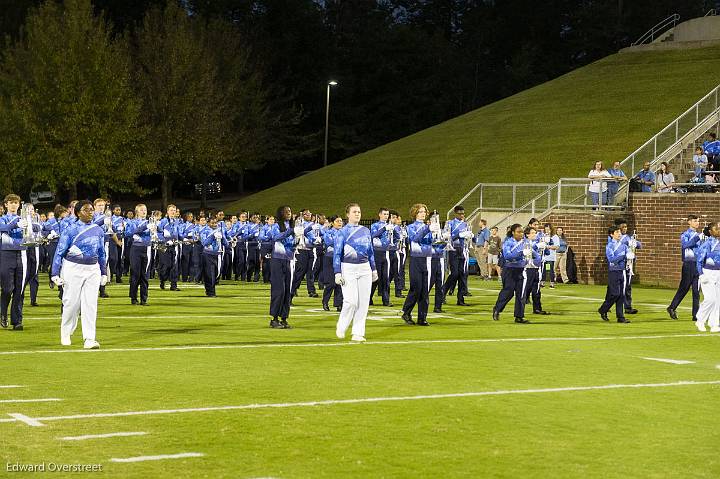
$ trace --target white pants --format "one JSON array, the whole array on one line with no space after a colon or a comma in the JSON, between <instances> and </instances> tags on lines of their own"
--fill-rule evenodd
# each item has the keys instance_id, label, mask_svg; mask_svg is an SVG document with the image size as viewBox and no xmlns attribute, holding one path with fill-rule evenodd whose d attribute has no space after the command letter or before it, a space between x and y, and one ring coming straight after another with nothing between
<instances>
[{"instance_id":1,"label":"white pants","mask_svg":"<svg viewBox=\"0 0 720 479\"><path fill-rule=\"evenodd\" d=\"M372 284L372 271L369 263L356 264L346 263L342 263L341 268L342 273L345 283L342 287L343 299L343 305L337 325L337 336L344 336L347 329L352 321L352 335L361 336L365 336L365 326L369 303Z\"/></svg>"},{"instance_id":2,"label":"white pants","mask_svg":"<svg viewBox=\"0 0 720 479\"><path fill-rule=\"evenodd\" d=\"M61 329L61 335L71 336L77 327L78 313L81 313L83 340L95 340L98 295L101 276L98 264L89 265L78 264L63 260L62 265L61 276L64 282L63 287L63 296L62 300L63 306Z\"/></svg>"},{"instance_id":3,"label":"white pants","mask_svg":"<svg viewBox=\"0 0 720 479\"><path fill-rule=\"evenodd\" d=\"M701 283L701 287L703 295L703 300L699 308L697 315L697 325L702 326L709 322L711 329L717 329L720 325L720 270L714 270L704 269L702 274L711 280L707 283Z\"/></svg>"}]
</instances>

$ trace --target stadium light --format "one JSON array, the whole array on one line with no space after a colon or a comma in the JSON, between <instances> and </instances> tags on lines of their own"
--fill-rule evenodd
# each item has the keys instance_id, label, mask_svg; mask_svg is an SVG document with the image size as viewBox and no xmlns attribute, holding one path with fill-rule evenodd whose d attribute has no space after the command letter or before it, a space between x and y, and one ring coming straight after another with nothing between
<instances>
[{"instance_id":1,"label":"stadium light","mask_svg":"<svg viewBox=\"0 0 720 479\"><path fill-rule=\"evenodd\" d=\"M338 85L338 81L330 80L327 85L326 106L325 138L324 147L323 166L325 167L327 166L328 146L329 120L330 98L330 90L332 86Z\"/></svg>"}]
</instances>

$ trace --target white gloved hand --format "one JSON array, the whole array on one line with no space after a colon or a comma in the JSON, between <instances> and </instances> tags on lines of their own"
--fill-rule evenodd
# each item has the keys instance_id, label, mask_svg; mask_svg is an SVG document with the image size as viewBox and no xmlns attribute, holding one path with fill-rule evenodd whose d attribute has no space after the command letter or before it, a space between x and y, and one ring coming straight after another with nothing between
<instances>
[{"instance_id":1,"label":"white gloved hand","mask_svg":"<svg viewBox=\"0 0 720 479\"><path fill-rule=\"evenodd\" d=\"M335 276L335 282L336 284L341 286L345 285L345 281L341 273L336 273Z\"/></svg>"},{"instance_id":2,"label":"white gloved hand","mask_svg":"<svg viewBox=\"0 0 720 479\"><path fill-rule=\"evenodd\" d=\"M48 234L47 239L52 240L59 237L58 233L54 230L53 230Z\"/></svg>"},{"instance_id":3,"label":"white gloved hand","mask_svg":"<svg viewBox=\"0 0 720 479\"><path fill-rule=\"evenodd\" d=\"M297 237L299 237L303 235L304 233L304 228L301 226L297 226L295 227L294 228L294 235Z\"/></svg>"},{"instance_id":4,"label":"white gloved hand","mask_svg":"<svg viewBox=\"0 0 720 479\"><path fill-rule=\"evenodd\" d=\"M26 219L22 218L18 220L17 226L22 229L26 228L28 224Z\"/></svg>"},{"instance_id":5,"label":"white gloved hand","mask_svg":"<svg viewBox=\"0 0 720 479\"><path fill-rule=\"evenodd\" d=\"M447 232L443 232L443 237L446 241L450 241L452 237L452 235L448 230Z\"/></svg>"},{"instance_id":6,"label":"white gloved hand","mask_svg":"<svg viewBox=\"0 0 720 479\"><path fill-rule=\"evenodd\" d=\"M547 245L544 241L542 241L537 244L537 245L539 249L544 249L548 246Z\"/></svg>"},{"instance_id":7,"label":"white gloved hand","mask_svg":"<svg viewBox=\"0 0 720 479\"><path fill-rule=\"evenodd\" d=\"M108 279L107 275L101 275L100 282L100 286L104 286L107 284L108 280Z\"/></svg>"},{"instance_id":8,"label":"white gloved hand","mask_svg":"<svg viewBox=\"0 0 720 479\"><path fill-rule=\"evenodd\" d=\"M376 270L375 270L373 271L372 272L372 282L377 282L379 278L378 274Z\"/></svg>"},{"instance_id":9,"label":"white gloved hand","mask_svg":"<svg viewBox=\"0 0 720 479\"><path fill-rule=\"evenodd\" d=\"M54 284L58 286L62 286L64 283L63 279L59 276L56 275L51 278L51 280Z\"/></svg>"},{"instance_id":10,"label":"white gloved hand","mask_svg":"<svg viewBox=\"0 0 720 479\"><path fill-rule=\"evenodd\" d=\"M707 238L705 234L704 233L700 233L699 236L699 240L701 241L705 241L706 237Z\"/></svg>"},{"instance_id":11,"label":"white gloved hand","mask_svg":"<svg viewBox=\"0 0 720 479\"><path fill-rule=\"evenodd\" d=\"M111 218L107 217L104 220L104 225L111 228L112 224Z\"/></svg>"},{"instance_id":12,"label":"white gloved hand","mask_svg":"<svg viewBox=\"0 0 720 479\"><path fill-rule=\"evenodd\" d=\"M222 233L220 231L216 231L214 234L214 237L218 240L222 239Z\"/></svg>"},{"instance_id":13,"label":"white gloved hand","mask_svg":"<svg viewBox=\"0 0 720 479\"><path fill-rule=\"evenodd\" d=\"M637 246L637 241L633 239L632 238L629 242L629 246L633 248L636 248Z\"/></svg>"},{"instance_id":14,"label":"white gloved hand","mask_svg":"<svg viewBox=\"0 0 720 479\"><path fill-rule=\"evenodd\" d=\"M385 230L389 232L390 232L394 230L394 225L387 223L385 226Z\"/></svg>"},{"instance_id":15,"label":"white gloved hand","mask_svg":"<svg viewBox=\"0 0 720 479\"><path fill-rule=\"evenodd\" d=\"M460 233L460 236L465 239L471 239L475 236L474 235L471 230L467 230Z\"/></svg>"},{"instance_id":16,"label":"white gloved hand","mask_svg":"<svg viewBox=\"0 0 720 479\"><path fill-rule=\"evenodd\" d=\"M151 224L148 225L148 230L152 232L152 233L156 233L157 231L157 225Z\"/></svg>"},{"instance_id":17,"label":"white gloved hand","mask_svg":"<svg viewBox=\"0 0 720 479\"><path fill-rule=\"evenodd\" d=\"M711 281L709 276L705 274L701 274L700 276L699 274L699 283L702 284L709 284Z\"/></svg>"},{"instance_id":18,"label":"white gloved hand","mask_svg":"<svg viewBox=\"0 0 720 479\"><path fill-rule=\"evenodd\" d=\"M436 233L440 231L441 229L440 225L437 223L431 223L429 226L430 231Z\"/></svg>"},{"instance_id":19,"label":"white gloved hand","mask_svg":"<svg viewBox=\"0 0 720 479\"><path fill-rule=\"evenodd\" d=\"M635 259L635 254L633 252L629 251L626 254L626 259L631 260Z\"/></svg>"},{"instance_id":20,"label":"white gloved hand","mask_svg":"<svg viewBox=\"0 0 720 479\"><path fill-rule=\"evenodd\" d=\"M532 249L528 247L527 247L523 249L523 255L527 257L532 255Z\"/></svg>"}]
</instances>

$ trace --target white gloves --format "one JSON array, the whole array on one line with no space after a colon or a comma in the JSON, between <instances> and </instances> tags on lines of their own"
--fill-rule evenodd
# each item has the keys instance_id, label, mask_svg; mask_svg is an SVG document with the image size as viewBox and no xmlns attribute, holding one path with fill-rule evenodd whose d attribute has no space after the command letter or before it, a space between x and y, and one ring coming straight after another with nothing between
<instances>
[{"instance_id":1,"label":"white gloves","mask_svg":"<svg viewBox=\"0 0 720 479\"><path fill-rule=\"evenodd\" d=\"M59 276L56 275L51 278L51 280L54 284L58 286L62 286L64 283L63 279Z\"/></svg>"},{"instance_id":2,"label":"white gloves","mask_svg":"<svg viewBox=\"0 0 720 479\"><path fill-rule=\"evenodd\" d=\"M125 228L124 223L120 223L116 229L120 232L124 231Z\"/></svg>"},{"instance_id":3,"label":"white gloves","mask_svg":"<svg viewBox=\"0 0 720 479\"><path fill-rule=\"evenodd\" d=\"M475 236L474 235L471 230L467 230L462 232L461 232L459 236L462 238L467 239L471 239Z\"/></svg>"},{"instance_id":4,"label":"white gloves","mask_svg":"<svg viewBox=\"0 0 720 479\"><path fill-rule=\"evenodd\" d=\"M699 240L704 242L707 237L704 233L700 233L699 236Z\"/></svg>"},{"instance_id":5,"label":"white gloves","mask_svg":"<svg viewBox=\"0 0 720 479\"><path fill-rule=\"evenodd\" d=\"M431 223L429 226L430 231L434 233L436 233L440 231L441 229L440 225L437 223Z\"/></svg>"},{"instance_id":6,"label":"white gloves","mask_svg":"<svg viewBox=\"0 0 720 479\"><path fill-rule=\"evenodd\" d=\"M215 233L214 231L214 236L217 240L221 240L222 238L222 233L220 231L216 231Z\"/></svg>"},{"instance_id":7,"label":"white gloves","mask_svg":"<svg viewBox=\"0 0 720 479\"><path fill-rule=\"evenodd\" d=\"M626 259L631 260L635 259L635 254L633 252L629 251L626 254Z\"/></svg>"},{"instance_id":8,"label":"white gloves","mask_svg":"<svg viewBox=\"0 0 720 479\"><path fill-rule=\"evenodd\" d=\"M709 276L705 274L701 274L699 277L699 283L702 284L709 284L711 281Z\"/></svg>"},{"instance_id":9,"label":"white gloves","mask_svg":"<svg viewBox=\"0 0 720 479\"><path fill-rule=\"evenodd\" d=\"M104 220L104 225L111 228L112 224L111 218L107 217Z\"/></svg>"},{"instance_id":10,"label":"white gloves","mask_svg":"<svg viewBox=\"0 0 720 479\"><path fill-rule=\"evenodd\" d=\"M452 237L452 235L448 230L447 232L443 232L443 237L446 241L450 241Z\"/></svg>"},{"instance_id":11,"label":"white gloves","mask_svg":"<svg viewBox=\"0 0 720 479\"><path fill-rule=\"evenodd\" d=\"M54 230L53 230L48 234L47 238L48 240L52 240L59 237L59 234Z\"/></svg>"},{"instance_id":12,"label":"white gloves","mask_svg":"<svg viewBox=\"0 0 720 479\"><path fill-rule=\"evenodd\" d=\"M547 245L544 241L542 241L537 244L537 245L539 249L544 249L548 246Z\"/></svg>"},{"instance_id":13,"label":"white gloves","mask_svg":"<svg viewBox=\"0 0 720 479\"><path fill-rule=\"evenodd\" d=\"M294 233L296 237L299 237L303 235L304 233L304 228L301 226L297 226L295 227L294 228Z\"/></svg>"},{"instance_id":14,"label":"white gloves","mask_svg":"<svg viewBox=\"0 0 720 479\"><path fill-rule=\"evenodd\" d=\"M22 229L26 228L28 224L26 219L22 218L18 220L17 226Z\"/></svg>"},{"instance_id":15,"label":"white gloves","mask_svg":"<svg viewBox=\"0 0 720 479\"><path fill-rule=\"evenodd\" d=\"M379 278L378 274L376 270L375 270L373 271L372 272L372 282L377 282Z\"/></svg>"},{"instance_id":16,"label":"white gloves","mask_svg":"<svg viewBox=\"0 0 720 479\"><path fill-rule=\"evenodd\" d=\"M152 233L156 233L157 231L157 225L153 224L148 224L148 230L152 232Z\"/></svg>"},{"instance_id":17,"label":"white gloves","mask_svg":"<svg viewBox=\"0 0 720 479\"><path fill-rule=\"evenodd\" d=\"M107 283L108 279L107 275L101 275L100 282L100 286L105 286Z\"/></svg>"},{"instance_id":18,"label":"white gloves","mask_svg":"<svg viewBox=\"0 0 720 479\"><path fill-rule=\"evenodd\" d=\"M633 248L636 248L637 246L637 241L633 239L632 238L629 242L629 246Z\"/></svg>"},{"instance_id":19,"label":"white gloves","mask_svg":"<svg viewBox=\"0 0 720 479\"><path fill-rule=\"evenodd\" d=\"M385 230L388 232L392 232L394 229L394 225L393 225L389 223L385 225Z\"/></svg>"},{"instance_id":20,"label":"white gloves","mask_svg":"<svg viewBox=\"0 0 720 479\"><path fill-rule=\"evenodd\" d=\"M341 286L345 285L345 281L341 273L336 273L335 276L335 283Z\"/></svg>"},{"instance_id":21,"label":"white gloves","mask_svg":"<svg viewBox=\"0 0 720 479\"><path fill-rule=\"evenodd\" d=\"M531 256L532 254L532 249L528 247L525 247L523 250L523 255L527 257Z\"/></svg>"}]
</instances>

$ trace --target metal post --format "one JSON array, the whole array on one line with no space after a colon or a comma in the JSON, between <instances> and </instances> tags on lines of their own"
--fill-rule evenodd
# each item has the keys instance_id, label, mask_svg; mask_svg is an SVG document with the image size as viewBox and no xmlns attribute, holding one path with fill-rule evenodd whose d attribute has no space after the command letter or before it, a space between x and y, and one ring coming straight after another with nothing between
<instances>
[{"instance_id":1,"label":"metal post","mask_svg":"<svg viewBox=\"0 0 720 479\"><path fill-rule=\"evenodd\" d=\"M516 208L516 186L517 185L513 184L512 189L512 209L515 210Z\"/></svg>"},{"instance_id":2,"label":"metal post","mask_svg":"<svg viewBox=\"0 0 720 479\"><path fill-rule=\"evenodd\" d=\"M325 167L327 166L328 150L329 124L330 97L330 92L331 86L337 85L337 81L331 81L327 83L326 103L326 107L325 138L324 145L323 166Z\"/></svg>"},{"instance_id":3,"label":"metal post","mask_svg":"<svg viewBox=\"0 0 720 479\"><path fill-rule=\"evenodd\" d=\"M480 189L480 197L479 206L481 211L482 211L483 205L483 187L481 184Z\"/></svg>"},{"instance_id":4,"label":"metal post","mask_svg":"<svg viewBox=\"0 0 720 479\"><path fill-rule=\"evenodd\" d=\"M699 106L697 103L695 106L696 120L695 126L696 125L697 125L699 121Z\"/></svg>"},{"instance_id":5,"label":"metal post","mask_svg":"<svg viewBox=\"0 0 720 479\"><path fill-rule=\"evenodd\" d=\"M561 203L561 181L559 178L557 186L557 207L559 207Z\"/></svg>"},{"instance_id":6,"label":"metal post","mask_svg":"<svg viewBox=\"0 0 720 479\"><path fill-rule=\"evenodd\" d=\"M679 123L677 119L675 121L675 141L677 142L679 138L678 139L679 131Z\"/></svg>"},{"instance_id":7,"label":"metal post","mask_svg":"<svg viewBox=\"0 0 720 479\"><path fill-rule=\"evenodd\" d=\"M654 147L654 151L653 160L654 162L657 158L657 136L654 137L654 143L653 141Z\"/></svg>"},{"instance_id":8,"label":"metal post","mask_svg":"<svg viewBox=\"0 0 720 479\"><path fill-rule=\"evenodd\" d=\"M715 103L715 109L719 108L718 107L718 89L717 86L714 93Z\"/></svg>"}]
</instances>

